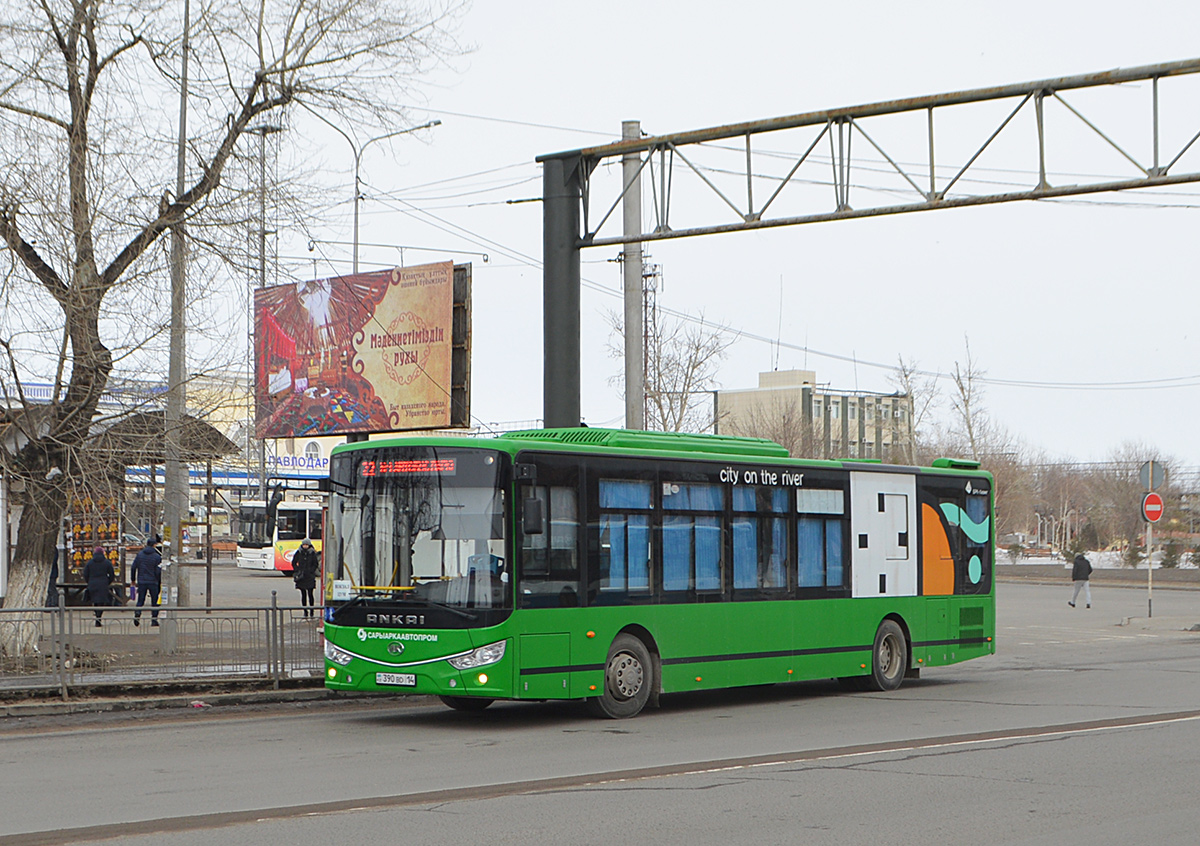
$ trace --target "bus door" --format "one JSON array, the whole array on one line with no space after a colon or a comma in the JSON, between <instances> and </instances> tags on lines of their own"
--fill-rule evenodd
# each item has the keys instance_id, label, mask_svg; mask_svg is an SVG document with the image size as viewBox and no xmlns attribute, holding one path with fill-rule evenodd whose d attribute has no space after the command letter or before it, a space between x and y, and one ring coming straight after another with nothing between
<instances>
[{"instance_id":1,"label":"bus door","mask_svg":"<svg viewBox=\"0 0 1200 846\"><path fill-rule=\"evenodd\" d=\"M578 469L574 462L544 458L531 465L525 455L519 459L527 474L533 474L517 485L520 560L516 586L516 605L521 623L518 641L520 677L517 681L518 694L523 698L562 697L571 695L571 638L572 618L577 616L581 595L581 543ZM527 516L541 519L528 521Z\"/></svg>"},{"instance_id":2,"label":"bus door","mask_svg":"<svg viewBox=\"0 0 1200 846\"><path fill-rule=\"evenodd\" d=\"M891 596L913 596L917 594L916 496L915 477L903 474L852 472L850 476L852 525L851 546L854 597Z\"/></svg>"},{"instance_id":3,"label":"bus door","mask_svg":"<svg viewBox=\"0 0 1200 846\"><path fill-rule=\"evenodd\" d=\"M289 574L292 570L292 558L306 536L308 529L309 509L301 505L284 503L278 507L275 523L274 547L275 551L275 569Z\"/></svg>"}]
</instances>

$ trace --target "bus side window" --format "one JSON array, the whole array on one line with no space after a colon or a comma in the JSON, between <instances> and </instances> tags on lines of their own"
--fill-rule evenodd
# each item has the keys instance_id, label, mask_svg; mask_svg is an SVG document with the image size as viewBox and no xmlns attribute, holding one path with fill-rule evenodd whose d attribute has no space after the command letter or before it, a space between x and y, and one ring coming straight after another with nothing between
<instances>
[{"instance_id":1,"label":"bus side window","mask_svg":"<svg viewBox=\"0 0 1200 846\"><path fill-rule=\"evenodd\" d=\"M322 538L322 512L317 510L308 511L308 539L318 540Z\"/></svg>"},{"instance_id":2,"label":"bus side window","mask_svg":"<svg viewBox=\"0 0 1200 846\"><path fill-rule=\"evenodd\" d=\"M844 495L841 490L829 489L802 488L796 490L797 530L797 585L802 591L806 589L834 590L844 588L846 583L846 529Z\"/></svg>"},{"instance_id":3,"label":"bus side window","mask_svg":"<svg viewBox=\"0 0 1200 846\"><path fill-rule=\"evenodd\" d=\"M574 488L562 486L540 486L529 489L528 497L541 501L544 518L543 533L522 535L522 573L520 583L521 603L522 607L574 607L579 604L579 585L580 571L578 553L579 522L577 492Z\"/></svg>"},{"instance_id":4,"label":"bus side window","mask_svg":"<svg viewBox=\"0 0 1200 846\"><path fill-rule=\"evenodd\" d=\"M599 594L594 595L601 604L621 603L629 593L650 594L652 482L644 480L612 479L601 478L598 482L599 522L596 529L599 546L598 567L591 577L597 584Z\"/></svg>"},{"instance_id":5,"label":"bus side window","mask_svg":"<svg viewBox=\"0 0 1200 846\"><path fill-rule=\"evenodd\" d=\"M961 577L956 580L956 593L973 594L990 592L992 547L988 494L968 494L965 499L965 508L960 519L960 525L965 552Z\"/></svg>"},{"instance_id":6,"label":"bus side window","mask_svg":"<svg viewBox=\"0 0 1200 846\"><path fill-rule=\"evenodd\" d=\"M738 486L733 489L733 564L735 593L742 590L749 598L757 598L760 590L785 590L788 586L785 568L787 556L787 522L785 518L788 504L788 492L780 488Z\"/></svg>"},{"instance_id":7,"label":"bus side window","mask_svg":"<svg viewBox=\"0 0 1200 846\"><path fill-rule=\"evenodd\" d=\"M724 550L722 531L722 520L725 507L725 490L717 485L692 482L663 482L662 555L663 591L694 591L698 593L715 593L723 590Z\"/></svg>"},{"instance_id":8,"label":"bus side window","mask_svg":"<svg viewBox=\"0 0 1200 846\"><path fill-rule=\"evenodd\" d=\"M306 511L280 507L278 511L276 526L276 535L279 540L302 540L307 527L306 522Z\"/></svg>"}]
</instances>

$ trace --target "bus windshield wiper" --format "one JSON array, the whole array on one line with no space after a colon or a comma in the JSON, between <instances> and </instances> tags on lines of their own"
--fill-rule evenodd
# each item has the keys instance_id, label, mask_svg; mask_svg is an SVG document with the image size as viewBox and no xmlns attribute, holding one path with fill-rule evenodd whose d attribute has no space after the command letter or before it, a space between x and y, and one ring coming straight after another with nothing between
<instances>
[{"instance_id":1,"label":"bus windshield wiper","mask_svg":"<svg viewBox=\"0 0 1200 846\"><path fill-rule=\"evenodd\" d=\"M339 615L350 608L355 606L365 604L366 598L360 595L344 603L336 608L331 615L331 622L337 625Z\"/></svg>"},{"instance_id":2,"label":"bus windshield wiper","mask_svg":"<svg viewBox=\"0 0 1200 846\"><path fill-rule=\"evenodd\" d=\"M477 615L453 606L435 601L430 599L421 598L418 602L447 611L469 620L474 621L478 619ZM405 598L403 601L418 601Z\"/></svg>"}]
</instances>

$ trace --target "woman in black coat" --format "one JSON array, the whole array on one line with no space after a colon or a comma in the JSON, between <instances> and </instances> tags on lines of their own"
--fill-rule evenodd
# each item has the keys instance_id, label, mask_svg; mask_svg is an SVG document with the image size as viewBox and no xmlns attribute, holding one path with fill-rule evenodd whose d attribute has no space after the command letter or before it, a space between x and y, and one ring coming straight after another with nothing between
<instances>
[{"instance_id":1,"label":"woman in black coat","mask_svg":"<svg viewBox=\"0 0 1200 846\"><path fill-rule=\"evenodd\" d=\"M301 593L301 600L306 619L314 615L314 591L316 584L316 577L320 567L319 556L310 540L306 538L292 558L293 572L293 578L295 586Z\"/></svg>"},{"instance_id":2,"label":"woman in black coat","mask_svg":"<svg viewBox=\"0 0 1200 846\"><path fill-rule=\"evenodd\" d=\"M113 604L110 587L115 578L115 573L110 561L106 556L102 547L96 546L92 557L85 566L83 572L83 578L87 584L87 592L95 608L95 626L102 626L101 618L103 612L99 608Z\"/></svg>"}]
</instances>

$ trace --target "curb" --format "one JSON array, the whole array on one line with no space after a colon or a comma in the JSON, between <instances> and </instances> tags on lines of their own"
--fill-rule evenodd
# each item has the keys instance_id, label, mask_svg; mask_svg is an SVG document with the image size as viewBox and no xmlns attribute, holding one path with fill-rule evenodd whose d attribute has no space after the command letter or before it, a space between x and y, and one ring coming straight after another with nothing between
<instances>
[{"instance_id":1,"label":"curb","mask_svg":"<svg viewBox=\"0 0 1200 846\"><path fill-rule=\"evenodd\" d=\"M132 697L82 698L65 701L38 700L0 704L0 719L15 717L50 716L192 708L205 709L214 707L302 702L322 702L351 699L383 699L378 693L358 694L327 690L323 687L274 690L250 690L237 692L208 694L198 691L184 694ZM399 695L391 698L400 701L423 701L429 697L413 695Z\"/></svg>"}]
</instances>

